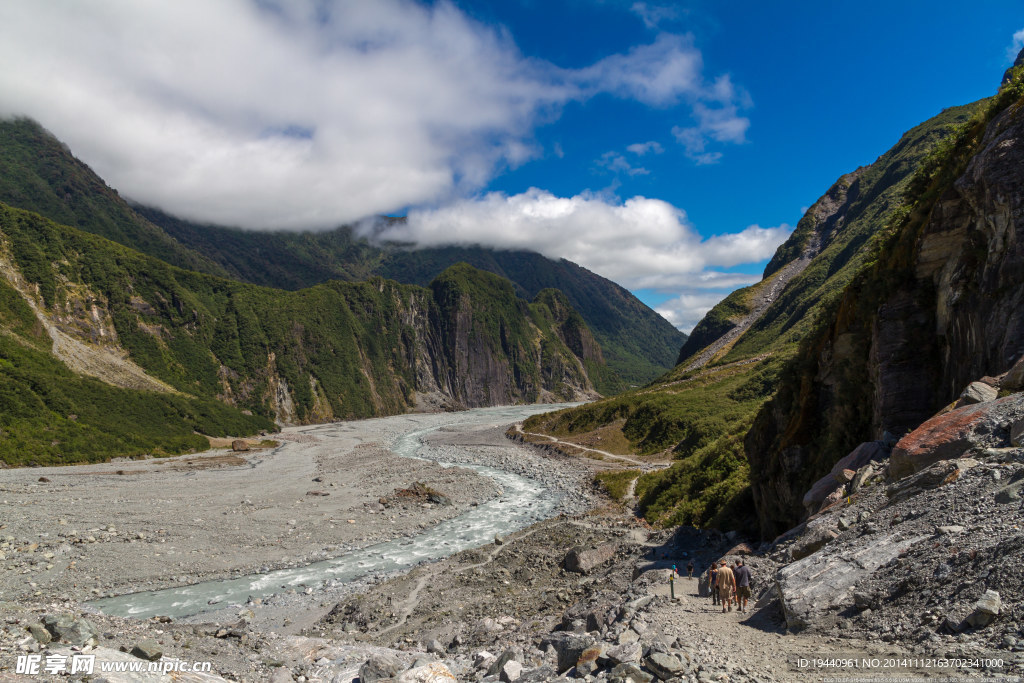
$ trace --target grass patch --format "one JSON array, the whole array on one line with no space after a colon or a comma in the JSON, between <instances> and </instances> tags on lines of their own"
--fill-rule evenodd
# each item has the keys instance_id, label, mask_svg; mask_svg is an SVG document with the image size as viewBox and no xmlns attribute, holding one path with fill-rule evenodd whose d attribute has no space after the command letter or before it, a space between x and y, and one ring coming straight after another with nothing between
<instances>
[{"instance_id":1,"label":"grass patch","mask_svg":"<svg viewBox=\"0 0 1024 683\"><path fill-rule=\"evenodd\" d=\"M642 474L641 470L635 469L627 470L611 470L598 473L595 476L595 481L599 483L604 490L612 499L620 502L624 500L628 491L631 482Z\"/></svg>"}]
</instances>

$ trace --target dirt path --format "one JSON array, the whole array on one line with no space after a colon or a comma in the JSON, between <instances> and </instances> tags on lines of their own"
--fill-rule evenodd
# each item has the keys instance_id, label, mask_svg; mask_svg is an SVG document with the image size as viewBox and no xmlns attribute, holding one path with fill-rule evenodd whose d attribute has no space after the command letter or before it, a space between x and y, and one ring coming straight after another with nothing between
<instances>
[{"instance_id":1,"label":"dirt path","mask_svg":"<svg viewBox=\"0 0 1024 683\"><path fill-rule=\"evenodd\" d=\"M638 460L626 456L614 454L606 451L585 446L569 441L562 440L550 435L524 431L522 423L516 423L515 428L518 433L539 438L543 438L551 442L588 452L596 453L605 458L626 462L646 470L662 469L669 465L662 463L651 463Z\"/></svg>"}]
</instances>

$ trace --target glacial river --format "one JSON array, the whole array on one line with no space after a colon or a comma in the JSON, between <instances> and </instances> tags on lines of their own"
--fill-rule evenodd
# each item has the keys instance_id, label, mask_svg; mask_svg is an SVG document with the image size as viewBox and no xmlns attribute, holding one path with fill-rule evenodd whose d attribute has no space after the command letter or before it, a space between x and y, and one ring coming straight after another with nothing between
<instances>
[{"instance_id":1,"label":"glacial river","mask_svg":"<svg viewBox=\"0 0 1024 683\"><path fill-rule=\"evenodd\" d=\"M341 583L357 580L371 574L406 569L422 562L446 557L460 551L492 542L496 534L508 534L553 516L560 498L537 481L491 467L458 463L459 467L466 467L495 480L502 492L499 496L414 536L407 536L346 553L337 557L303 566L242 577L106 598L90 602L92 606L106 614L138 618L147 618L160 615L178 618L223 608L228 605L245 603L250 598L260 598L292 589L318 586L329 580ZM502 422L510 424L531 415L564 407L560 405L531 405L480 409L459 414L458 425ZM429 451L422 443L422 437L440 426L408 432L397 441L391 450L404 457L428 459ZM306 433L329 432L334 425L323 425ZM443 467L453 464L438 461Z\"/></svg>"}]
</instances>

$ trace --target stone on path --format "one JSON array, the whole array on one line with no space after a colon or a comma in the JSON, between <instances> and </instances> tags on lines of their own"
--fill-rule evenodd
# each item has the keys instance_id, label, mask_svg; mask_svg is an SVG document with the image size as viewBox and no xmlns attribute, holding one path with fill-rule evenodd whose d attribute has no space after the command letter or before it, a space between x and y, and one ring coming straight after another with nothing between
<instances>
[{"instance_id":1,"label":"stone on path","mask_svg":"<svg viewBox=\"0 0 1024 683\"><path fill-rule=\"evenodd\" d=\"M162 647L154 639L146 639L136 644L131 650L131 654L136 657L149 661L157 661L161 659L163 655Z\"/></svg>"},{"instance_id":2,"label":"stone on path","mask_svg":"<svg viewBox=\"0 0 1024 683\"><path fill-rule=\"evenodd\" d=\"M360 667L359 676L361 683L372 683L379 680L393 678L405 667L398 659L391 655L382 653L373 655Z\"/></svg>"},{"instance_id":3,"label":"stone on path","mask_svg":"<svg viewBox=\"0 0 1024 683\"><path fill-rule=\"evenodd\" d=\"M95 626L85 619L68 614L44 616L42 622L45 627L55 639L74 645L98 644L98 631Z\"/></svg>"},{"instance_id":4,"label":"stone on path","mask_svg":"<svg viewBox=\"0 0 1024 683\"><path fill-rule=\"evenodd\" d=\"M981 628L986 626L994 620L1001 612L1001 599L998 592L990 589L986 591L976 603L972 612L966 620L969 625L976 628Z\"/></svg>"},{"instance_id":5,"label":"stone on path","mask_svg":"<svg viewBox=\"0 0 1024 683\"><path fill-rule=\"evenodd\" d=\"M567 571L586 574L613 558L617 549L617 543L612 542L589 548L578 546L568 552L563 561L563 565Z\"/></svg>"}]
</instances>

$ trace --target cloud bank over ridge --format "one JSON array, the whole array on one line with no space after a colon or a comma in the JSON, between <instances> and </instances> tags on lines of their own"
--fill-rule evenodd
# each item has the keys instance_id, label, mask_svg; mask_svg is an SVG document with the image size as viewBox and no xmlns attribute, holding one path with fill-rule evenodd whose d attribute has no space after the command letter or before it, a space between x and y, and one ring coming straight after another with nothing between
<instances>
[{"instance_id":1,"label":"cloud bank over ridge","mask_svg":"<svg viewBox=\"0 0 1024 683\"><path fill-rule=\"evenodd\" d=\"M507 32L474 21L449 1L425 5L410 0L340 1L294 0L178 0L112 0L101 3L55 0L43 3L3 3L0 14L0 115L28 115L42 122L124 195L190 219L255 228L327 228L368 216L422 204L433 205L478 191L497 173L539 155L532 133L539 123L559 115L560 107L604 94L659 107L683 103L692 111L736 111L737 96L718 81L705 82L701 54L689 36L660 33L653 41L573 70L522 55ZM720 133L700 123L709 142Z\"/></svg>"}]
</instances>

